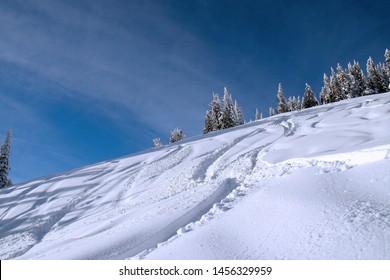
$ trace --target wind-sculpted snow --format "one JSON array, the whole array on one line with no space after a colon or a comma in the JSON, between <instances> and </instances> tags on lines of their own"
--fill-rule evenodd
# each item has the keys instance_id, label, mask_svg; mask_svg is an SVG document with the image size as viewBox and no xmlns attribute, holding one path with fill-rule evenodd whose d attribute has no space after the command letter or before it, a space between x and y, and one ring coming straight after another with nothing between
<instances>
[{"instance_id":1,"label":"wind-sculpted snow","mask_svg":"<svg viewBox=\"0 0 390 280\"><path fill-rule=\"evenodd\" d=\"M0 257L4 259L243 259L390 259L390 93L348 100L295 112L282 114L234 128L188 139L163 147L44 178L0 190Z\"/></svg>"}]
</instances>

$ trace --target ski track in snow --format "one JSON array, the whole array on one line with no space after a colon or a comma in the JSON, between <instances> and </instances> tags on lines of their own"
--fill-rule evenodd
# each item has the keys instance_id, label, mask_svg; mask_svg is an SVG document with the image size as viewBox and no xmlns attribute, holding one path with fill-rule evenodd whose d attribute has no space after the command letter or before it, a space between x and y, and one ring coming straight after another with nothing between
<instances>
[{"instance_id":1,"label":"ski track in snow","mask_svg":"<svg viewBox=\"0 0 390 280\"><path fill-rule=\"evenodd\" d=\"M318 173L341 172L352 168L358 164L362 163L362 156L368 156L374 153L374 158L366 159L363 163L389 158L390 150L390 145L369 150L365 150L345 155L346 161L333 160L329 157L314 159L303 159L291 160L278 164L273 165L261 163L261 159L258 165L247 169L244 177L248 177L253 178L253 173L258 173L260 178L284 176L302 168L317 167ZM161 247L166 246L173 241L185 234L203 226L225 212L231 209L255 186L261 182L260 179L239 181L235 178L228 178L225 182L219 183L222 187L227 185L231 192L226 196L214 203L209 211L197 220L191 222L185 226L178 229L175 235L151 248L147 249L129 259L144 259L147 255ZM371 207L369 202L363 202L359 201L350 208L347 215L344 219L353 224L356 220L359 227L362 223L370 226L372 222L376 222L390 228L390 209L385 206L381 206L383 211ZM266 146L256 151L249 152L240 158L249 159L258 154L268 146ZM243 166L241 159L237 159L239 171L244 171L240 168ZM220 170L226 170L226 166L220 168ZM361 220L366 218L366 222ZM231 165L230 168L235 169ZM360 232L363 229L359 228Z\"/></svg>"},{"instance_id":2,"label":"ski track in snow","mask_svg":"<svg viewBox=\"0 0 390 280\"><path fill-rule=\"evenodd\" d=\"M60 175L37 180L15 187L13 191L21 206L9 199L0 199L0 216L2 225L0 235L1 259L24 258L55 258L76 245L66 245L66 239L79 245L82 240L105 240L105 235L124 233L132 227L145 225L145 229L128 236L119 235L117 241L94 252L77 255L73 258L113 259L120 258L142 259L162 248L168 247L183 236L204 227L217 220L226 212L232 209L250 194L266 190L281 178L285 178L301 170L314 170L319 174L332 174L350 170L357 166L390 159L390 140L388 132L383 131L383 124L389 121L390 94L372 97L361 98L276 116L229 130L208 135L195 140L188 140L140 154L85 167ZM346 206L340 219L344 229L359 233L364 242L378 242L378 229L390 230L390 205L361 199L350 205ZM310 238L304 247L314 256L325 235L309 230ZM277 240L281 224L276 223L265 241ZM335 233L328 233L327 242L331 243L327 253L331 254L338 237ZM46 253L44 244L58 243L57 248ZM364 257L356 246L355 259ZM12 197L12 192L6 188L2 194ZM328 223L330 230L334 225L335 218ZM362 121L372 123L361 128ZM386 243L387 236L383 234L381 242ZM382 255L389 256L390 252L384 251ZM302 144L302 149L292 148ZM79 235L72 235L74 231Z\"/></svg>"}]
</instances>

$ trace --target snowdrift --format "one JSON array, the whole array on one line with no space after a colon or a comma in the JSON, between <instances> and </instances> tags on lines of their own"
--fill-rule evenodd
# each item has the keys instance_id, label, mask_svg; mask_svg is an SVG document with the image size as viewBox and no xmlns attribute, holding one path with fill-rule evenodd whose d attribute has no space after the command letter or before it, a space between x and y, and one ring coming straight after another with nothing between
<instances>
[{"instance_id":1,"label":"snowdrift","mask_svg":"<svg viewBox=\"0 0 390 280\"><path fill-rule=\"evenodd\" d=\"M145 152L105 162L0 190L0 259L390 259L390 93L353 99L290 113L282 114L231 129L196 137Z\"/></svg>"}]
</instances>

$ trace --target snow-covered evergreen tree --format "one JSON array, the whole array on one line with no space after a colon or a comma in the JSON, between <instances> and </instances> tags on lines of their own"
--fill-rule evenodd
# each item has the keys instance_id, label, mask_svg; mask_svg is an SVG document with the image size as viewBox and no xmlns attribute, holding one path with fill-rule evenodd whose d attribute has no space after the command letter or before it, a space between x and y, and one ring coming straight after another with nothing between
<instances>
[{"instance_id":1,"label":"snow-covered evergreen tree","mask_svg":"<svg viewBox=\"0 0 390 280\"><path fill-rule=\"evenodd\" d=\"M270 108L269 106L269 117L276 115L276 113L275 109L271 106Z\"/></svg>"},{"instance_id":2,"label":"snow-covered evergreen tree","mask_svg":"<svg viewBox=\"0 0 390 280\"><path fill-rule=\"evenodd\" d=\"M350 78L346 72L345 72L340 63L338 63L337 66L337 78L339 82L341 90L341 99L347 99L349 96L350 89L351 85Z\"/></svg>"},{"instance_id":3,"label":"snow-covered evergreen tree","mask_svg":"<svg viewBox=\"0 0 390 280\"><path fill-rule=\"evenodd\" d=\"M155 138L151 141L153 142L153 147L157 147L156 148L163 146L162 145L160 138Z\"/></svg>"},{"instance_id":4,"label":"snow-covered evergreen tree","mask_svg":"<svg viewBox=\"0 0 390 280\"><path fill-rule=\"evenodd\" d=\"M323 79L323 86L320 93L320 103L322 104L326 104L330 102L330 84L329 77L324 72Z\"/></svg>"},{"instance_id":5,"label":"snow-covered evergreen tree","mask_svg":"<svg viewBox=\"0 0 390 280\"><path fill-rule=\"evenodd\" d=\"M338 80L337 75L335 72L333 68L331 68L330 88L329 93L329 102L337 102L344 99L343 98L342 93L341 86L339 83L339 78Z\"/></svg>"},{"instance_id":6,"label":"snow-covered evergreen tree","mask_svg":"<svg viewBox=\"0 0 390 280\"><path fill-rule=\"evenodd\" d=\"M372 93L382 93L386 91L387 87L380 74L377 69L376 65L371 57L368 58L366 68L367 66L367 91L365 92Z\"/></svg>"},{"instance_id":7,"label":"snow-covered evergreen tree","mask_svg":"<svg viewBox=\"0 0 390 280\"><path fill-rule=\"evenodd\" d=\"M223 111L221 121L221 128L224 129L234 127L236 124L236 119L235 114L234 107L231 95L228 92L227 88L225 86L224 90L223 107Z\"/></svg>"},{"instance_id":8,"label":"snow-covered evergreen tree","mask_svg":"<svg viewBox=\"0 0 390 280\"><path fill-rule=\"evenodd\" d=\"M281 113L288 112L288 105L286 99L283 94L283 91L281 83L279 83L277 97L278 98L277 113Z\"/></svg>"},{"instance_id":9,"label":"snow-covered evergreen tree","mask_svg":"<svg viewBox=\"0 0 390 280\"><path fill-rule=\"evenodd\" d=\"M175 128L172 132L171 130L170 143L172 143L185 139L186 136L185 135L181 129L177 128Z\"/></svg>"},{"instance_id":10,"label":"snow-covered evergreen tree","mask_svg":"<svg viewBox=\"0 0 390 280\"><path fill-rule=\"evenodd\" d=\"M349 97L352 98L358 97L363 95L364 93L366 84L365 83L365 77L363 71L362 71L358 62L354 61L353 65L352 66L349 62L348 67L348 73L350 77L351 84L350 88Z\"/></svg>"},{"instance_id":11,"label":"snow-covered evergreen tree","mask_svg":"<svg viewBox=\"0 0 390 280\"><path fill-rule=\"evenodd\" d=\"M297 102L298 110L301 110L302 108L302 103L299 95L297 98Z\"/></svg>"},{"instance_id":12,"label":"snow-covered evergreen tree","mask_svg":"<svg viewBox=\"0 0 390 280\"><path fill-rule=\"evenodd\" d=\"M209 133L213 131L212 128L212 122L211 111L206 111L205 124L203 131L204 135L205 134Z\"/></svg>"},{"instance_id":13,"label":"snow-covered evergreen tree","mask_svg":"<svg viewBox=\"0 0 390 280\"><path fill-rule=\"evenodd\" d=\"M212 122L212 131L216 131L222 129L222 124L221 122L222 118L222 114L221 103L219 97L217 93L216 92L213 96L212 106L211 110Z\"/></svg>"},{"instance_id":14,"label":"snow-covered evergreen tree","mask_svg":"<svg viewBox=\"0 0 390 280\"><path fill-rule=\"evenodd\" d=\"M236 124L234 125L238 126L239 125L243 125L245 123L243 114L242 110L238 105L236 100L235 99L234 109Z\"/></svg>"},{"instance_id":15,"label":"snow-covered evergreen tree","mask_svg":"<svg viewBox=\"0 0 390 280\"><path fill-rule=\"evenodd\" d=\"M222 117L222 112L220 102L218 95L219 94L213 93L213 98L211 103L210 104L210 110L206 112L206 117L205 121L204 134L222 129L221 121Z\"/></svg>"},{"instance_id":16,"label":"snow-covered evergreen tree","mask_svg":"<svg viewBox=\"0 0 390 280\"><path fill-rule=\"evenodd\" d=\"M312 90L310 86L306 83L305 93L304 94L302 102L302 109L313 107L318 105L318 102L313 91Z\"/></svg>"},{"instance_id":17,"label":"snow-covered evergreen tree","mask_svg":"<svg viewBox=\"0 0 390 280\"><path fill-rule=\"evenodd\" d=\"M0 188L10 185L10 181L8 177L10 169L9 160L10 151L11 147L11 137L12 135L10 130L9 129L5 140L3 144L0 149Z\"/></svg>"},{"instance_id":18,"label":"snow-covered evergreen tree","mask_svg":"<svg viewBox=\"0 0 390 280\"><path fill-rule=\"evenodd\" d=\"M382 92L386 92L388 88L389 82L389 77L387 73L386 65L381 63L380 62L377 66L378 73L381 79L381 82Z\"/></svg>"},{"instance_id":19,"label":"snow-covered evergreen tree","mask_svg":"<svg viewBox=\"0 0 390 280\"><path fill-rule=\"evenodd\" d=\"M255 120L259 120L263 118L262 113L259 113L258 109L256 107Z\"/></svg>"},{"instance_id":20,"label":"snow-covered evergreen tree","mask_svg":"<svg viewBox=\"0 0 390 280\"><path fill-rule=\"evenodd\" d=\"M385 51L385 62L387 75L389 78L388 90L390 90L390 52L387 48Z\"/></svg>"},{"instance_id":21,"label":"snow-covered evergreen tree","mask_svg":"<svg viewBox=\"0 0 390 280\"><path fill-rule=\"evenodd\" d=\"M293 111L300 110L300 102L299 97L298 95L298 100L294 95L293 97L289 97L288 100L288 107L289 111Z\"/></svg>"}]
</instances>

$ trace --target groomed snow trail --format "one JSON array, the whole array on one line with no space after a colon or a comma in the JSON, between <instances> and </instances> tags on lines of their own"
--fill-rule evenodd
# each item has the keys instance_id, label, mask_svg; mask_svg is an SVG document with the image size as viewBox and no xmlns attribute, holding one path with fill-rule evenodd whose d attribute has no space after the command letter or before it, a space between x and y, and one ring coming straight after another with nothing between
<instances>
[{"instance_id":1,"label":"groomed snow trail","mask_svg":"<svg viewBox=\"0 0 390 280\"><path fill-rule=\"evenodd\" d=\"M119 259L132 258L167 259L345 259L390 259L390 131L390 93L372 96L363 97L291 113L282 114L231 129L197 137L134 155L93 165L56 176L40 179L0 191L0 255L2 259Z\"/></svg>"}]
</instances>

